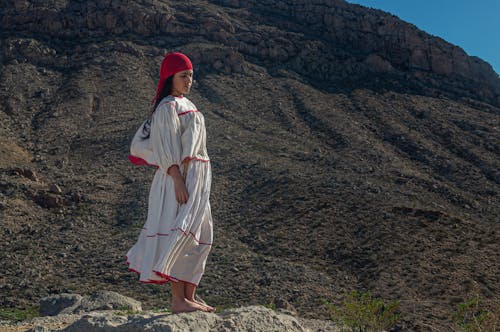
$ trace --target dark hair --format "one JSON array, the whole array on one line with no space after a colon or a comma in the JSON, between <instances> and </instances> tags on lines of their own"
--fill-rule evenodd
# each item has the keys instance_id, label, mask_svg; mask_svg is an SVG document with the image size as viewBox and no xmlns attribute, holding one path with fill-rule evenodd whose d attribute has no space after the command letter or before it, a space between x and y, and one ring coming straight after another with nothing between
<instances>
[{"instance_id":1,"label":"dark hair","mask_svg":"<svg viewBox=\"0 0 500 332\"><path fill-rule=\"evenodd\" d=\"M162 89L159 96L158 97L151 112L152 114L155 111L157 106L158 106L162 99L171 94L173 89L173 76L175 75L172 75L166 78Z\"/></svg>"},{"instance_id":2,"label":"dark hair","mask_svg":"<svg viewBox=\"0 0 500 332\"><path fill-rule=\"evenodd\" d=\"M152 116L154 112L160 103L162 99L166 97L172 93L173 85L173 75L170 76L166 78L162 89L158 97L155 102L155 103L147 120L143 128L143 132L144 136L143 135L142 139L148 139L150 136L150 131Z\"/></svg>"}]
</instances>

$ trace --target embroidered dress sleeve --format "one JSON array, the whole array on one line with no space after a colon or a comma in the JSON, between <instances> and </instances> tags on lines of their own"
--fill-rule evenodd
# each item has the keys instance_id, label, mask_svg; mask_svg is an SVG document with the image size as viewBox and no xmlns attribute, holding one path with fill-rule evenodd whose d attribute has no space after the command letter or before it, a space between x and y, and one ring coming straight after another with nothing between
<instances>
[{"instance_id":1,"label":"embroidered dress sleeve","mask_svg":"<svg viewBox=\"0 0 500 332\"><path fill-rule=\"evenodd\" d=\"M185 129L182 134L181 138L182 146L182 150L181 161L183 161L187 158L191 158L196 156L197 152L200 151L200 147L202 143L202 137L200 137L204 135L204 123L202 115L197 111L192 111L182 115L182 120L184 124Z\"/></svg>"},{"instance_id":2,"label":"embroidered dress sleeve","mask_svg":"<svg viewBox=\"0 0 500 332\"><path fill-rule=\"evenodd\" d=\"M151 128L151 135L153 152L157 165L167 174L170 167L175 166L179 167L182 148L181 147L181 135L180 122L175 107L172 103L164 103L154 112Z\"/></svg>"}]
</instances>

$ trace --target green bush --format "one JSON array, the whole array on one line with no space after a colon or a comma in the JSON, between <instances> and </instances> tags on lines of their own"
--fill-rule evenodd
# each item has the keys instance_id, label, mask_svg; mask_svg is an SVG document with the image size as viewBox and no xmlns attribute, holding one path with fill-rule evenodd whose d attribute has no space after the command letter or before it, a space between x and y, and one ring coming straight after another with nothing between
<instances>
[{"instance_id":1,"label":"green bush","mask_svg":"<svg viewBox=\"0 0 500 332\"><path fill-rule=\"evenodd\" d=\"M273 302L269 302L271 303L267 303L263 305L265 307L269 309L276 310L276 304Z\"/></svg>"},{"instance_id":2,"label":"green bush","mask_svg":"<svg viewBox=\"0 0 500 332\"><path fill-rule=\"evenodd\" d=\"M395 301L387 303L384 300L372 297L370 292L360 292L354 291L345 295L345 299L340 306L336 306L330 303L326 302L331 312L332 320L338 324L344 330L363 332L377 332L389 330L399 321L401 315L397 312L399 305L399 301Z\"/></svg>"},{"instance_id":3,"label":"green bush","mask_svg":"<svg viewBox=\"0 0 500 332\"><path fill-rule=\"evenodd\" d=\"M24 309L10 308L0 308L0 320L19 321L27 320L39 316L39 311L38 313L39 307L37 306L32 306L34 307L29 307Z\"/></svg>"},{"instance_id":4,"label":"green bush","mask_svg":"<svg viewBox=\"0 0 500 332\"><path fill-rule=\"evenodd\" d=\"M495 306L494 310L490 311L482 302L478 296L475 297L457 305L456 311L453 317L455 322L461 331L468 332L493 332L497 331L498 323L500 319L500 304Z\"/></svg>"}]
</instances>

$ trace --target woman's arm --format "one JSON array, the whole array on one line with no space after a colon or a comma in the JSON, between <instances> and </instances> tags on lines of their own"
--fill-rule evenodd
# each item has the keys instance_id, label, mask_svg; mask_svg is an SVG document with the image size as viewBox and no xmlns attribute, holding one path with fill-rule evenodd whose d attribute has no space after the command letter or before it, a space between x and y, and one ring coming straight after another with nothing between
<instances>
[{"instance_id":1,"label":"woman's arm","mask_svg":"<svg viewBox=\"0 0 500 332\"><path fill-rule=\"evenodd\" d=\"M159 166L161 170L168 174L168 170L175 165L179 166L181 162L182 145L181 144L181 133L180 122L176 113L175 106L171 103L167 102L160 105L153 115L151 126L151 142L155 164Z\"/></svg>"},{"instance_id":2,"label":"woman's arm","mask_svg":"<svg viewBox=\"0 0 500 332\"><path fill-rule=\"evenodd\" d=\"M175 190L176 198L179 203L182 204L186 203L189 197L189 195L183 178L177 165L173 165L168 169L167 174L169 175L173 178Z\"/></svg>"}]
</instances>

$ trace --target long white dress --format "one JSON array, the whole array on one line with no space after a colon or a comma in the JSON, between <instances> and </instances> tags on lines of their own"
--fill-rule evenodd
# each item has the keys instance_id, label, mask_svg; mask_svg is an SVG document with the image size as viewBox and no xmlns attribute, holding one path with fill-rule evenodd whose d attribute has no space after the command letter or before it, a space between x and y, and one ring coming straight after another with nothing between
<instances>
[{"instance_id":1,"label":"long white dress","mask_svg":"<svg viewBox=\"0 0 500 332\"><path fill-rule=\"evenodd\" d=\"M168 96L161 101L152 116L150 136L155 163L158 167L155 174L150 188L147 219L137 241L126 255L130 270L140 274L139 282L148 283L165 283L171 281L183 281L197 286L204 272L207 257L211 248L213 236L213 226L209 200L212 175L206 147L206 132L203 114L197 110L194 104L185 97ZM173 179L166 171L173 165L178 165L185 180L189 196L187 203L179 204L176 199ZM188 163L187 170L184 163Z\"/></svg>"}]
</instances>

